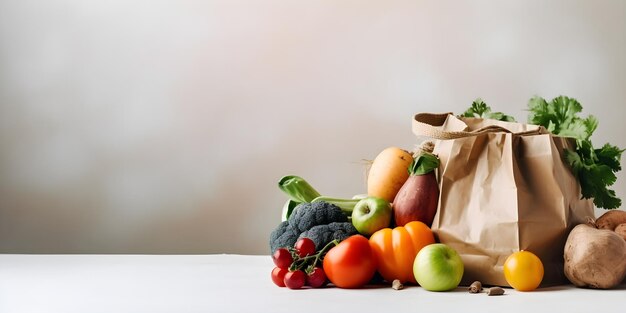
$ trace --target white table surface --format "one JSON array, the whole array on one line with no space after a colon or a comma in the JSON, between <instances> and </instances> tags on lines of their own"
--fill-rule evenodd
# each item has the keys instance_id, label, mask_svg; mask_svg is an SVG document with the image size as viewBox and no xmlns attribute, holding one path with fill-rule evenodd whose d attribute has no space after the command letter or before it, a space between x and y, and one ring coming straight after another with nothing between
<instances>
[{"instance_id":1,"label":"white table surface","mask_svg":"<svg viewBox=\"0 0 626 313\"><path fill-rule=\"evenodd\" d=\"M275 286L269 277L273 264L269 256L220 255L0 255L0 313L105 312L109 313L140 312L310 312L493 312L522 312L526 313L545 312L626 312L626 285L614 290L590 290L566 286L552 287L524 293L506 289L506 296L489 297L485 294L470 294L463 288L443 293L429 292L413 285L397 292L389 287L378 287L354 290L345 290L334 288L291 290Z\"/></svg>"}]
</instances>

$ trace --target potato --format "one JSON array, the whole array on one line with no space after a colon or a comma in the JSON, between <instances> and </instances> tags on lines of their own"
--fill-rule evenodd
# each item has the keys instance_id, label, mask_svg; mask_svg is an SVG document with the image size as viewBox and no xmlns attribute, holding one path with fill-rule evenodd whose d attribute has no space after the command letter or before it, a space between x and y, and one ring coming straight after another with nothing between
<instances>
[{"instance_id":1,"label":"potato","mask_svg":"<svg viewBox=\"0 0 626 313\"><path fill-rule=\"evenodd\" d=\"M600 217L596 220L595 225L596 223L597 228L602 229L615 230L617 226L621 224L626 223L626 211L616 210L612 210L605 213Z\"/></svg>"},{"instance_id":2,"label":"potato","mask_svg":"<svg viewBox=\"0 0 626 313\"><path fill-rule=\"evenodd\" d=\"M617 226L614 231L619 235L626 240L626 223L622 223Z\"/></svg>"},{"instance_id":3,"label":"potato","mask_svg":"<svg viewBox=\"0 0 626 313\"><path fill-rule=\"evenodd\" d=\"M612 230L598 229L592 226L584 224L575 226L569 235L564 250L564 271L567 278L575 285L579 287L588 287L593 288L606 289L614 287L622 282L626 276L626 241Z\"/></svg>"}]
</instances>

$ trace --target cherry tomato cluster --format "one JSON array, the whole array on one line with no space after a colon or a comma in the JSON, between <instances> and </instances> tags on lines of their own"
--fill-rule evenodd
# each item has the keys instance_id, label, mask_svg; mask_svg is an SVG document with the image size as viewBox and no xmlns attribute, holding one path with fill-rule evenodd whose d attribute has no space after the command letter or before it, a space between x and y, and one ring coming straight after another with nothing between
<instances>
[{"instance_id":1,"label":"cherry tomato cluster","mask_svg":"<svg viewBox=\"0 0 626 313\"><path fill-rule=\"evenodd\" d=\"M309 286L313 288L324 287L327 283L327 278L323 269L320 264L325 253L330 244L325 247L316 253L315 244L310 238L301 238L295 243L294 247L286 248L285 247L277 249L272 256L273 261L276 266L271 273L272 280L278 287L287 287L291 289L299 289L305 286ZM336 245L336 242L330 242Z\"/></svg>"}]
</instances>

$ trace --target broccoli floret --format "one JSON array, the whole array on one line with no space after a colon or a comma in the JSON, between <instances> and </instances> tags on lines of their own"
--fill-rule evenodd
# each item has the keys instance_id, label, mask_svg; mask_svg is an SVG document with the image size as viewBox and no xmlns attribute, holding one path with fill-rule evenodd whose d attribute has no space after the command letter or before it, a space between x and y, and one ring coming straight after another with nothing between
<instances>
[{"instance_id":1,"label":"broccoli floret","mask_svg":"<svg viewBox=\"0 0 626 313\"><path fill-rule=\"evenodd\" d=\"M289 219L290 225L300 232L308 230L315 226L319 225L328 224L332 222L343 222L347 221L347 217L338 206L322 201L318 202L312 203L303 203L297 206Z\"/></svg>"},{"instance_id":2,"label":"broccoli floret","mask_svg":"<svg viewBox=\"0 0 626 313\"><path fill-rule=\"evenodd\" d=\"M276 249L283 247L293 247L301 233L305 232L318 225L326 225L335 222L343 223L348 221L347 217L342 212L338 206L325 202L321 201L313 203L302 203L297 206L287 221L282 222L270 235L270 243L271 253L274 253Z\"/></svg>"},{"instance_id":3,"label":"broccoli floret","mask_svg":"<svg viewBox=\"0 0 626 313\"><path fill-rule=\"evenodd\" d=\"M318 225L313 227L307 231L300 234L299 238L305 237L309 238L314 242L316 247L316 251L321 249L325 246L330 242L334 240L342 241L347 238L358 233L357 231L351 222L334 222L329 224L323 225Z\"/></svg>"}]
</instances>

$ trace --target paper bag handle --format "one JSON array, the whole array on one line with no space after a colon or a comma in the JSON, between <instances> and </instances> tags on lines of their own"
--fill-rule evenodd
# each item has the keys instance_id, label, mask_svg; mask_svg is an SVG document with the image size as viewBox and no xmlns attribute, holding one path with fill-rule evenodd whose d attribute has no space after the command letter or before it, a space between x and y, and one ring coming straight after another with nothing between
<instances>
[{"instance_id":1,"label":"paper bag handle","mask_svg":"<svg viewBox=\"0 0 626 313\"><path fill-rule=\"evenodd\" d=\"M428 137L441 140L463 138L476 136L487 133L495 133L499 132L512 133L511 131L503 127L495 125L486 126L476 130L470 131L444 131L440 128L445 122L449 115L453 115L453 112L436 114L432 113L420 113L415 115L412 124L412 130L415 135ZM517 135L527 135L542 134L543 132L540 126L538 129L515 133Z\"/></svg>"}]
</instances>

